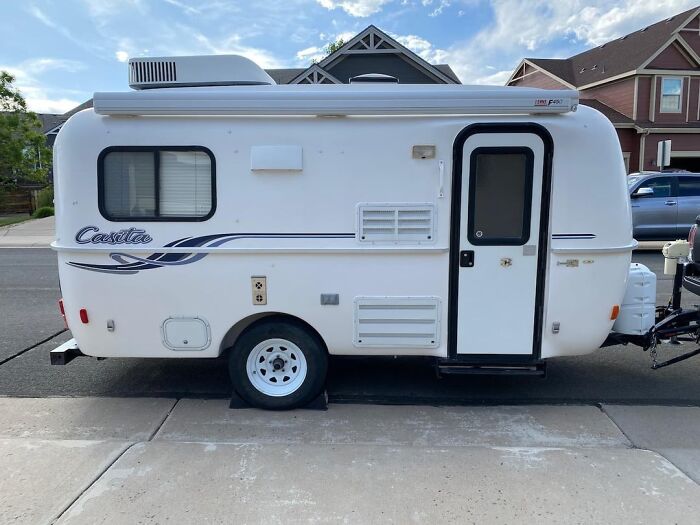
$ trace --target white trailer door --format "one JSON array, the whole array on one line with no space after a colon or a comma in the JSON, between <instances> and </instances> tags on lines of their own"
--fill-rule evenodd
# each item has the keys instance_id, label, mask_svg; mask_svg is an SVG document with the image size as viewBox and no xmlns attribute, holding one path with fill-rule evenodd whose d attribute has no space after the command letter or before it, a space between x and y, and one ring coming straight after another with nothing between
<instances>
[{"instance_id":1,"label":"white trailer door","mask_svg":"<svg viewBox=\"0 0 700 525\"><path fill-rule=\"evenodd\" d=\"M457 290L456 309L456 343L452 349L452 355L510 355L538 357L540 342L545 260L540 251L546 249L546 238L541 230L547 228L548 190L543 200L543 180L550 181L545 175L545 153L549 154L549 135L539 127L515 125L513 132L508 130L508 126L496 125L483 132L463 134L456 144L456 164L455 181L461 181L461 188L454 190L459 193L458 222L453 220L453 227L459 231L458 236L453 232L453 251L458 244L458 258L453 253L452 264L456 266L457 280L451 284ZM542 214L543 203L547 206Z\"/></svg>"}]
</instances>

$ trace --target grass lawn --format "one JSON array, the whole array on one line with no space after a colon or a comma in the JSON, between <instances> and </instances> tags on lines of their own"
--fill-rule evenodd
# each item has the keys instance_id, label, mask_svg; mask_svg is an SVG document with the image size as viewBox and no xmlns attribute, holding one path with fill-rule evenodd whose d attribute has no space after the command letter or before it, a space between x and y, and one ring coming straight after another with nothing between
<instances>
[{"instance_id":1,"label":"grass lawn","mask_svg":"<svg viewBox=\"0 0 700 525\"><path fill-rule=\"evenodd\" d=\"M31 219L31 215L18 215L16 216L12 216L0 217L0 227L18 223Z\"/></svg>"}]
</instances>

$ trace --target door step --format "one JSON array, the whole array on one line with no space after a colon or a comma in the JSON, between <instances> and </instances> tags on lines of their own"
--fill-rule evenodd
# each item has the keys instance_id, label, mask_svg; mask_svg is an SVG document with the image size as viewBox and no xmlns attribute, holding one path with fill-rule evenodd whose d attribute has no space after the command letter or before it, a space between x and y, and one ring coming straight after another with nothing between
<instances>
[{"instance_id":1,"label":"door step","mask_svg":"<svg viewBox=\"0 0 700 525\"><path fill-rule=\"evenodd\" d=\"M436 361L436 371L439 376L448 375L522 375L546 377L546 363L545 361L528 364L493 364L473 363L453 361Z\"/></svg>"}]
</instances>

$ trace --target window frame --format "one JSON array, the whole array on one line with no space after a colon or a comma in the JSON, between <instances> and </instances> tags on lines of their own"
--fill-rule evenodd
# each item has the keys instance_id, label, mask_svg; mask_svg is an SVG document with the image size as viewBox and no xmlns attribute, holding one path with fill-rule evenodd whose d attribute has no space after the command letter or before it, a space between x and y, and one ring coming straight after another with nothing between
<instances>
[{"instance_id":1,"label":"window frame","mask_svg":"<svg viewBox=\"0 0 700 525\"><path fill-rule=\"evenodd\" d=\"M674 76L662 76L661 79L660 93L659 106L659 113L673 114L677 114L682 113L683 105L684 77ZM680 81L680 92L677 96L678 96L678 109L670 110L665 110L663 106L663 102L664 96L675 96L677 95L664 95L664 83L668 80L676 80Z\"/></svg>"},{"instance_id":2,"label":"window frame","mask_svg":"<svg viewBox=\"0 0 700 525\"><path fill-rule=\"evenodd\" d=\"M633 193L646 184L653 181L666 178L670 179L671 184L670 189L671 195L662 197L654 195L643 197L643 199L648 199L653 198L664 199L675 198L678 196L679 188L678 177L674 175L660 172L660 174L649 177L638 182L637 185L632 192Z\"/></svg>"},{"instance_id":3,"label":"window frame","mask_svg":"<svg viewBox=\"0 0 700 525\"><path fill-rule=\"evenodd\" d=\"M216 163L214 154L211 150L203 146L111 146L102 150L98 156L97 162L98 208L102 217L111 222L202 222L211 218L216 211L217 206L216 175ZM192 216L116 217L110 216L104 206L105 192L104 175L105 177L104 160L108 154L116 152L150 152L154 154L155 186L155 210L158 215L160 211L160 151L182 151L203 152L210 158L211 174L211 209L205 216Z\"/></svg>"},{"instance_id":4,"label":"window frame","mask_svg":"<svg viewBox=\"0 0 700 525\"><path fill-rule=\"evenodd\" d=\"M688 175L686 176L680 176L676 177L677 179L677 198L693 198L700 197L700 194L696 195L681 195L681 188L683 181L700 181L700 176L696 175Z\"/></svg>"},{"instance_id":5,"label":"window frame","mask_svg":"<svg viewBox=\"0 0 700 525\"><path fill-rule=\"evenodd\" d=\"M467 223L467 239L470 244L476 246L523 246L530 240L531 232L532 200L534 173L534 153L531 148L523 146L481 146L471 150L470 157ZM481 154L525 154L525 181L524 204L522 220L522 230L519 238L490 237L486 239L480 238L473 235L473 229L476 207L476 171L477 157Z\"/></svg>"}]
</instances>

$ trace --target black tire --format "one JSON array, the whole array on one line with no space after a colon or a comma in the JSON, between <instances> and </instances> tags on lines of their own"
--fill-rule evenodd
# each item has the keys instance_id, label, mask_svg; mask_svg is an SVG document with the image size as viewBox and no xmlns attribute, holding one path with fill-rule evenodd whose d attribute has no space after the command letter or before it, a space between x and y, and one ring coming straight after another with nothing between
<instances>
[{"instance_id":1,"label":"black tire","mask_svg":"<svg viewBox=\"0 0 700 525\"><path fill-rule=\"evenodd\" d=\"M243 332L236 341L231 350L228 361L230 378L234 389L240 397L254 407L273 410L286 410L304 406L316 398L325 386L328 364L328 357L324 343L317 334L301 323L286 319L264 319L254 324ZM255 351L258 356L264 347L262 343L271 340L285 340L295 345L303 356L296 356L293 349L294 359L305 359L306 374L302 379L299 374L294 380L300 382L294 391L284 395L271 395L260 390L249 377L249 356L255 365L270 368L266 363L261 364L250 356ZM268 374L268 385L263 385L264 388L276 388L269 384L270 374L283 374L275 370ZM258 368L254 382L261 383L260 372L265 372Z\"/></svg>"}]
</instances>

